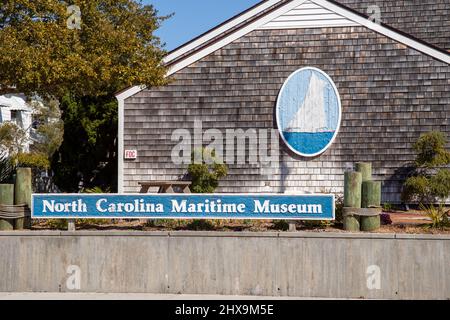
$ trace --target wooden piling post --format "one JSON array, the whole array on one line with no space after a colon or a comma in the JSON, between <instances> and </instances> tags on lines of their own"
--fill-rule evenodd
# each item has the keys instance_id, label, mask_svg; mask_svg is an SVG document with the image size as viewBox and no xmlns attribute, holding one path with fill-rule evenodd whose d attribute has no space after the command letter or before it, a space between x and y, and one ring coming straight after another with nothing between
<instances>
[{"instance_id":1,"label":"wooden piling post","mask_svg":"<svg viewBox=\"0 0 450 320\"><path fill-rule=\"evenodd\" d=\"M362 174L359 172L345 172L344 183L344 206L346 207L361 208L361 196Z\"/></svg>"},{"instance_id":2,"label":"wooden piling post","mask_svg":"<svg viewBox=\"0 0 450 320\"><path fill-rule=\"evenodd\" d=\"M14 184L0 184L0 204L7 205L13 205L14 203ZM14 228L14 220L12 219L0 219L0 230L13 230Z\"/></svg>"},{"instance_id":3,"label":"wooden piling post","mask_svg":"<svg viewBox=\"0 0 450 320\"><path fill-rule=\"evenodd\" d=\"M349 231L353 231L355 232L360 231L360 217L359 217L357 209L351 208L343 208L343 220L344 230Z\"/></svg>"},{"instance_id":4,"label":"wooden piling post","mask_svg":"<svg viewBox=\"0 0 450 320\"><path fill-rule=\"evenodd\" d=\"M15 186L15 205L21 205L26 204L31 209L32 180L32 173L31 168L18 168L17 170ZM15 228L19 230L26 228L31 228L31 217L26 217L24 218L16 219Z\"/></svg>"},{"instance_id":5,"label":"wooden piling post","mask_svg":"<svg viewBox=\"0 0 450 320\"><path fill-rule=\"evenodd\" d=\"M363 208L378 207L382 206L381 205L381 182L371 181L363 181L362 186L362 202L361 204Z\"/></svg>"},{"instance_id":6,"label":"wooden piling post","mask_svg":"<svg viewBox=\"0 0 450 320\"><path fill-rule=\"evenodd\" d=\"M374 231L379 229L381 225L381 218L379 214L375 215L369 216L361 216L361 231L365 231L367 232Z\"/></svg>"},{"instance_id":7,"label":"wooden piling post","mask_svg":"<svg viewBox=\"0 0 450 320\"><path fill-rule=\"evenodd\" d=\"M372 180L372 163L359 162L355 164L355 167L356 171L361 173L362 175L362 181L368 181Z\"/></svg>"}]
</instances>

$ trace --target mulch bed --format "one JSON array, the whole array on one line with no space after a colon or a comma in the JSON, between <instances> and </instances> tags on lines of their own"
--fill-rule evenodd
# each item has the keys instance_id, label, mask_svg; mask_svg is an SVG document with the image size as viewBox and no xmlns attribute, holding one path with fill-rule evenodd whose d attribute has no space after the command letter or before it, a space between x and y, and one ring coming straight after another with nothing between
<instances>
[{"instance_id":1,"label":"mulch bed","mask_svg":"<svg viewBox=\"0 0 450 320\"><path fill-rule=\"evenodd\" d=\"M286 231L286 223L274 223L273 221L225 220L200 221L174 220L156 220L147 222L143 222L138 220L128 220L102 221L99 224L95 219L77 221L77 230L87 230L148 231L185 231L189 230L241 232L245 231L252 232L263 232ZM389 225L384 225L374 233L394 233L417 234L450 234L450 227L439 229L430 228L431 221L423 212L411 210L407 212L399 211L387 213L393 223ZM345 233L341 224L335 223L297 222L297 231L320 232L340 232ZM59 226L52 222L50 226L47 220L36 220L33 225L33 230L47 230L56 229L65 230L64 222Z\"/></svg>"}]
</instances>

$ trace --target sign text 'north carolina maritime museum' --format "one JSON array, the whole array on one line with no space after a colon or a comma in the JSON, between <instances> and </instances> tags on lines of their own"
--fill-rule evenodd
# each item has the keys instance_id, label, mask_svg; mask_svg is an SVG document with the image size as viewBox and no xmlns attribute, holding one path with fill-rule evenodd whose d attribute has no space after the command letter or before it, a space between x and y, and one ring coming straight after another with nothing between
<instances>
[{"instance_id":1,"label":"sign text 'north carolina maritime museum'","mask_svg":"<svg viewBox=\"0 0 450 320\"><path fill-rule=\"evenodd\" d=\"M291 219L314 220L334 220L334 195L204 195L150 195L117 195L43 194L35 194L33 198L33 210L32 214L34 218L144 218L155 219L162 218L227 219Z\"/></svg>"}]
</instances>

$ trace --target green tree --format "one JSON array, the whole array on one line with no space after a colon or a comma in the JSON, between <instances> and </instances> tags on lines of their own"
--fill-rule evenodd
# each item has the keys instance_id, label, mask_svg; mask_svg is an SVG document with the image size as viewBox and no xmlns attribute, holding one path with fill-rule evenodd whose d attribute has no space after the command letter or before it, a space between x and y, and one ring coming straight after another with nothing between
<instances>
[{"instance_id":1,"label":"green tree","mask_svg":"<svg viewBox=\"0 0 450 320\"><path fill-rule=\"evenodd\" d=\"M227 165L225 164L216 157L215 151L205 148L193 151L192 158L192 163L188 167L188 175L192 180L192 184L191 188L193 193L213 193L219 185L219 180L227 175L228 169ZM202 163L196 163L195 159L202 159Z\"/></svg>"},{"instance_id":2,"label":"green tree","mask_svg":"<svg viewBox=\"0 0 450 320\"><path fill-rule=\"evenodd\" d=\"M450 195L450 171L447 167L450 163L450 153L446 148L447 140L445 135L440 132L432 132L421 135L413 147L417 154L414 171L411 175L405 182L403 186L402 197L402 202L408 202L413 201L421 203L432 203L436 201L445 201Z\"/></svg>"},{"instance_id":3,"label":"green tree","mask_svg":"<svg viewBox=\"0 0 450 320\"><path fill-rule=\"evenodd\" d=\"M55 183L64 190L74 192L82 188L88 188L96 186L115 191L117 180L117 154L116 150L117 132L117 104L114 98L107 96L93 98L89 97L77 98L68 95L62 98L62 107L65 111L63 116L65 129L64 142L53 158L52 167L55 172ZM83 185L78 184L83 180Z\"/></svg>"},{"instance_id":4,"label":"green tree","mask_svg":"<svg viewBox=\"0 0 450 320\"><path fill-rule=\"evenodd\" d=\"M132 0L75 0L71 2L56 0L37 1L33 0L5 0L0 8L0 90L11 93L12 87L16 91L28 94L37 94L42 97L52 96L60 99L69 92L79 97L108 95L127 86L142 84L149 86L164 84L165 69L161 62L165 52L160 49L160 40L153 35L163 18L157 18L157 13L152 6L143 6L140 2ZM80 28L70 27L71 20L78 13L68 12L69 4L79 6Z\"/></svg>"},{"instance_id":5,"label":"green tree","mask_svg":"<svg viewBox=\"0 0 450 320\"><path fill-rule=\"evenodd\" d=\"M11 155L13 155L22 152L24 144L27 142L27 138L26 131L14 123L12 122L5 122L0 125L0 152L6 152Z\"/></svg>"},{"instance_id":6,"label":"green tree","mask_svg":"<svg viewBox=\"0 0 450 320\"><path fill-rule=\"evenodd\" d=\"M0 9L0 93L14 91L37 95L59 101L64 123L64 141L53 157L52 166L57 184L65 191L79 191L79 181L83 180L85 188L96 185L115 187L117 154L116 150L117 128L117 103L114 97L115 92L132 85L158 86L166 84L166 69L162 61L165 54L159 39L153 34L166 17L159 17L155 9L136 0L75 0L69 4L79 6L80 11L68 11L69 3L61 0L5 0ZM43 129L41 133L50 135L51 131ZM74 19L80 26L71 24Z\"/></svg>"}]
</instances>

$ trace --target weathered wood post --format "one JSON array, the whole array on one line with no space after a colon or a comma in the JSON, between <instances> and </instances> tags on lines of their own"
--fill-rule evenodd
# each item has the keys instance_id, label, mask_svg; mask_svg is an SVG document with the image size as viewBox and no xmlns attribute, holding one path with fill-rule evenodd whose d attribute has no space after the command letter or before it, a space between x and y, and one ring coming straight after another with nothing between
<instances>
[{"instance_id":1,"label":"weathered wood post","mask_svg":"<svg viewBox=\"0 0 450 320\"><path fill-rule=\"evenodd\" d=\"M362 186L362 208L380 207L381 205L381 182L373 181L363 181Z\"/></svg>"},{"instance_id":2,"label":"weathered wood post","mask_svg":"<svg viewBox=\"0 0 450 320\"><path fill-rule=\"evenodd\" d=\"M380 207L378 208L369 208L363 209L361 209L366 211L362 213L361 214L360 221L360 225L361 231L371 232L379 229L381 225L381 209Z\"/></svg>"},{"instance_id":3,"label":"weathered wood post","mask_svg":"<svg viewBox=\"0 0 450 320\"><path fill-rule=\"evenodd\" d=\"M15 186L15 201L14 201L16 205L21 205L25 204L31 209L32 180L32 173L31 168L18 168L17 170ZM26 228L31 228L31 217L22 218L16 219L15 228L19 230Z\"/></svg>"},{"instance_id":4,"label":"weathered wood post","mask_svg":"<svg viewBox=\"0 0 450 320\"><path fill-rule=\"evenodd\" d=\"M13 205L14 203L14 184L0 184L0 204L5 205ZM14 220L12 219L0 219L0 230L13 230L14 228Z\"/></svg>"},{"instance_id":5,"label":"weathered wood post","mask_svg":"<svg viewBox=\"0 0 450 320\"><path fill-rule=\"evenodd\" d=\"M344 207L361 208L361 204L362 174L359 172L345 172L344 183Z\"/></svg>"},{"instance_id":6,"label":"weathered wood post","mask_svg":"<svg viewBox=\"0 0 450 320\"><path fill-rule=\"evenodd\" d=\"M344 181L344 211L343 218L344 230L351 231L359 231L360 222L359 220L359 216L352 212L346 211L346 209L361 208L361 194L362 176L361 172L345 172Z\"/></svg>"},{"instance_id":7,"label":"weathered wood post","mask_svg":"<svg viewBox=\"0 0 450 320\"><path fill-rule=\"evenodd\" d=\"M343 211L343 218L344 230L349 231L360 231L360 216L359 216L357 211L353 208L344 208Z\"/></svg>"},{"instance_id":8,"label":"weathered wood post","mask_svg":"<svg viewBox=\"0 0 450 320\"><path fill-rule=\"evenodd\" d=\"M371 181L372 179L372 163L359 162L355 164L355 167L356 171L361 173L362 175L362 181Z\"/></svg>"},{"instance_id":9,"label":"weathered wood post","mask_svg":"<svg viewBox=\"0 0 450 320\"><path fill-rule=\"evenodd\" d=\"M361 231L374 231L379 229L381 225L381 216L380 218L381 210L381 182L369 181L364 181L362 184L362 208L369 208L374 213L367 214L362 216L360 221L361 225Z\"/></svg>"}]
</instances>

